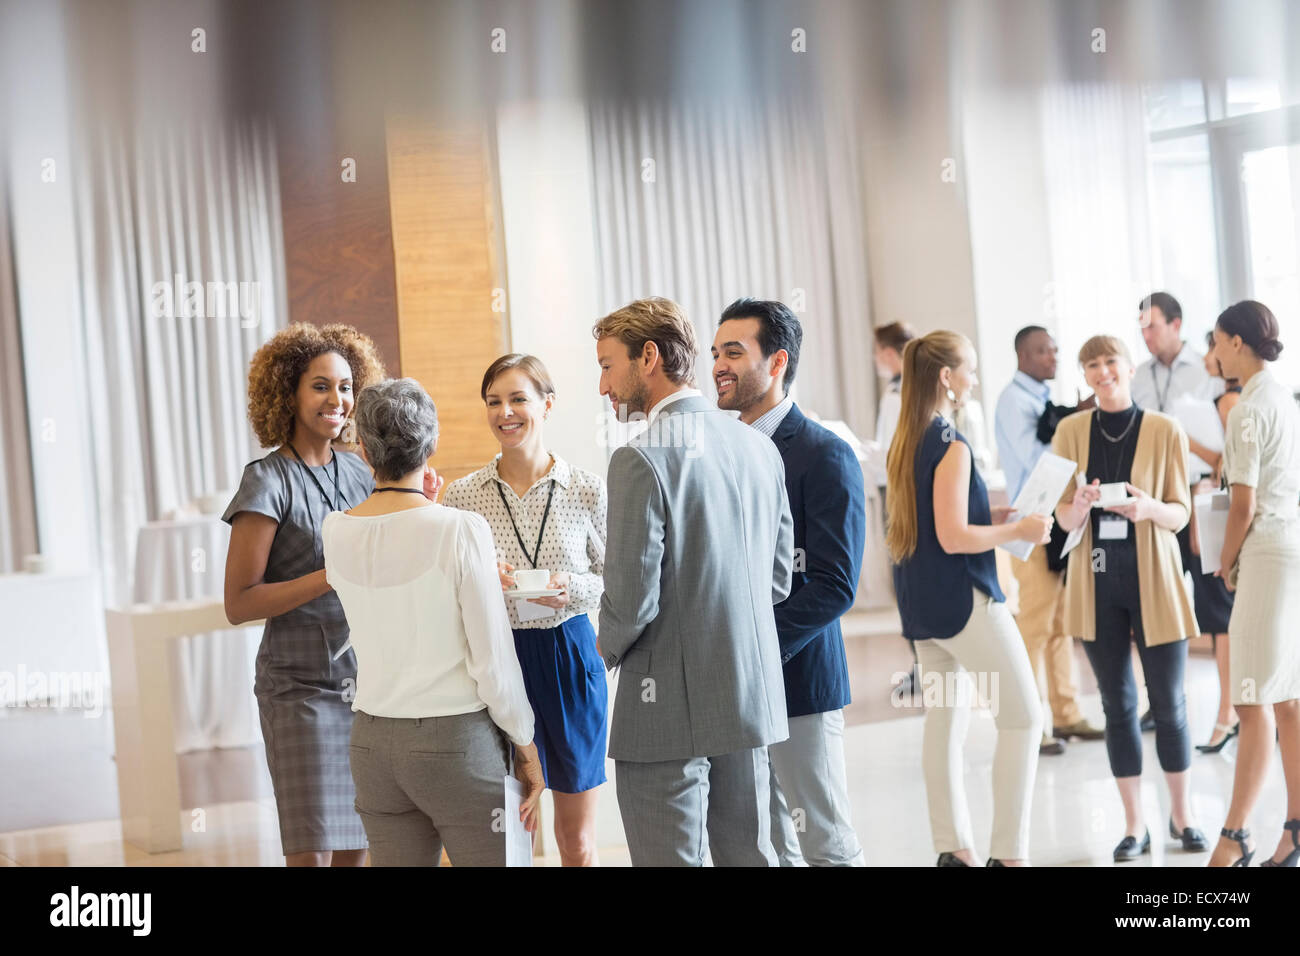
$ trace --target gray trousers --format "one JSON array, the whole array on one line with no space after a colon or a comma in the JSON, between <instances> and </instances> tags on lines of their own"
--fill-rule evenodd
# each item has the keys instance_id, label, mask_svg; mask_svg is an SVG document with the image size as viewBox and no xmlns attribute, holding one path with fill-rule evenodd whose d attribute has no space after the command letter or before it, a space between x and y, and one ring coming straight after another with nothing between
<instances>
[{"instance_id":1,"label":"gray trousers","mask_svg":"<svg viewBox=\"0 0 1300 956\"><path fill-rule=\"evenodd\" d=\"M484 710L467 714L417 719L378 718L359 711L354 716L350 748L351 769L356 791L356 810L366 830L372 866L437 866L444 845L453 866L505 866L504 781L509 765L507 740Z\"/></svg>"},{"instance_id":2,"label":"gray trousers","mask_svg":"<svg viewBox=\"0 0 1300 956\"><path fill-rule=\"evenodd\" d=\"M651 763L615 761L616 793L633 866L703 866L708 852L715 866L774 866L778 864L770 841L769 770L767 747L721 755Z\"/></svg>"},{"instance_id":3,"label":"gray trousers","mask_svg":"<svg viewBox=\"0 0 1300 956\"><path fill-rule=\"evenodd\" d=\"M865 866L864 856L851 823L843 744L844 719L842 709L824 713L788 718L790 737L785 741L770 746L772 841L781 866Z\"/></svg>"}]
</instances>

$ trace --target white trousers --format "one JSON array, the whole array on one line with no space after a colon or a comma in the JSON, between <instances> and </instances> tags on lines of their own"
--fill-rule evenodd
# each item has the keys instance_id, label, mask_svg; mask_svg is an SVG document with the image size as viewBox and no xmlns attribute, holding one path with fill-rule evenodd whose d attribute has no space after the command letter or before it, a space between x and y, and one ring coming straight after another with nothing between
<instances>
[{"instance_id":1,"label":"white trousers","mask_svg":"<svg viewBox=\"0 0 1300 956\"><path fill-rule=\"evenodd\" d=\"M964 781L963 750L974 693L988 700L998 732L992 771L994 808L990 856L997 859L1028 859L1030 811L1043 716L1038 690L1023 640L1006 606L974 588L974 604L967 625L953 638L915 641L920 671L920 688L926 708L923 749L923 766L934 846L937 853L975 848Z\"/></svg>"}]
</instances>

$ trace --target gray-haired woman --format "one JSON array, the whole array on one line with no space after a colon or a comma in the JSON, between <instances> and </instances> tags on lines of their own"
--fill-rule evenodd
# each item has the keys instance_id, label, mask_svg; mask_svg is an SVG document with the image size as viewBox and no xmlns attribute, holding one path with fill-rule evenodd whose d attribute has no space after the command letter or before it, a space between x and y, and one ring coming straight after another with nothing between
<instances>
[{"instance_id":1,"label":"gray-haired woman","mask_svg":"<svg viewBox=\"0 0 1300 956\"><path fill-rule=\"evenodd\" d=\"M506 841L500 817L511 742L514 747L516 777L526 785L519 816L530 831L535 827L535 809L544 785L533 733L533 720L500 591L492 536L483 517L435 504L441 482L427 463L438 442L436 407L420 385L412 379L396 379L365 388L357 400L357 431L362 452L375 474L375 492L352 510L330 514L323 527L326 576L342 601L358 666L350 754L357 809L367 833L373 865L436 865L444 845L453 865L505 865Z\"/></svg>"}]
</instances>

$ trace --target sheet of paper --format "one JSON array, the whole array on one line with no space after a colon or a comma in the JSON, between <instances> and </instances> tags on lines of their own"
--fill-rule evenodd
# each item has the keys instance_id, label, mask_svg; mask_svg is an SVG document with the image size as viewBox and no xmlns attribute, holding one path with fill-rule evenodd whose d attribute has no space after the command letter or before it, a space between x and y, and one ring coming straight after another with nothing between
<instances>
[{"instance_id":1,"label":"sheet of paper","mask_svg":"<svg viewBox=\"0 0 1300 956\"><path fill-rule=\"evenodd\" d=\"M1225 491L1218 491L1207 494L1195 495L1194 504L1197 522L1197 538L1203 574L1212 574L1220 570L1220 557L1223 547L1229 510L1229 493Z\"/></svg>"},{"instance_id":2,"label":"sheet of paper","mask_svg":"<svg viewBox=\"0 0 1300 956\"><path fill-rule=\"evenodd\" d=\"M515 607L518 617L521 622L537 620L554 616L558 613L556 609L541 605L532 603L528 600L514 600Z\"/></svg>"},{"instance_id":3,"label":"sheet of paper","mask_svg":"<svg viewBox=\"0 0 1300 956\"><path fill-rule=\"evenodd\" d=\"M520 809L524 796L524 785L511 775L505 775L504 780L504 809L506 833L506 867L532 867L532 838L519 818Z\"/></svg>"},{"instance_id":4,"label":"sheet of paper","mask_svg":"<svg viewBox=\"0 0 1300 956\"><path fill-rule=\"evenodd\" d=\"M1060 557L1065 558L1081 541L1089 519L1081 523L1073 530L1069 532L1063 545ZM1075 477L1076 487L1082 487L1087 483L1083 472L1076 472Z\"/></svg>"},{"instance_id":5,"label":"sheet of paper","mask_svg":"<svg viewBox=\"0 0 1300 956\"><path fill-rule=\"evenodd\" d=\"M1180 422L1189 438L1193 439L1211 451L1218 453L1223 451L1224 439L1222 424L1214 401L1189 395L1181 396L1171 404L1170 413ZM1197 475L1212 472L1211 466L1189 451L1188 458L1189 475L1194 479Z\"/></svg>"},{"instance_id":6,"label":"sheet of paper","mask_svg":"<svg viewBox=\"0 0 1300 956\"><path fill-rule=\"evenodd\" d=\"M1039 458L1012 505L1014 511L1006 520L1013 521L1030 514L1052 514L1061 496L1077 469L1075 462L1045 451ZM1025 541L1013 541L1002 545L1003 549L1021 560L1027 560L1035 544Z\"/></svg>"}]
</instances>

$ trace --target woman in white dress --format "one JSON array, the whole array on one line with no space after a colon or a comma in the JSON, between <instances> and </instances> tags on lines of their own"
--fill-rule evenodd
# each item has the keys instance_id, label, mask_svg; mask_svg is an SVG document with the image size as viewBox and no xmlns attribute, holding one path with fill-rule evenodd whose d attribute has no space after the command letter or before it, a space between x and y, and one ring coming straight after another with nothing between
<instances>
[{"instance_id":1,"label":"woman in white dress","mask_svg":"<svg viewBox=\"0 0 1300 956\"><path fill-rule=\"evenodd\" d=\"M1247 866L1255 851L1247 824L1266 777L1274 745L1275 719L1288 794L1287 817L1277 848L1263 866L1296 866L1300 861L1300 640L1295 627L1300 615L1300 415L1290 389L1273 376L1268 366L1282 351L1277 320L1265 305L1247 300L1227 308L1218 318L1214 332L1214 354L1227 378L1236 378L1243 386L1239 403L1231 411L1225 436L1224 477L1232 492L1219 573L1238 593L1229 623L1231 689L1241 726L1232 799L1219 843L1209 865Z\"/></svg>"}]
</instances>

